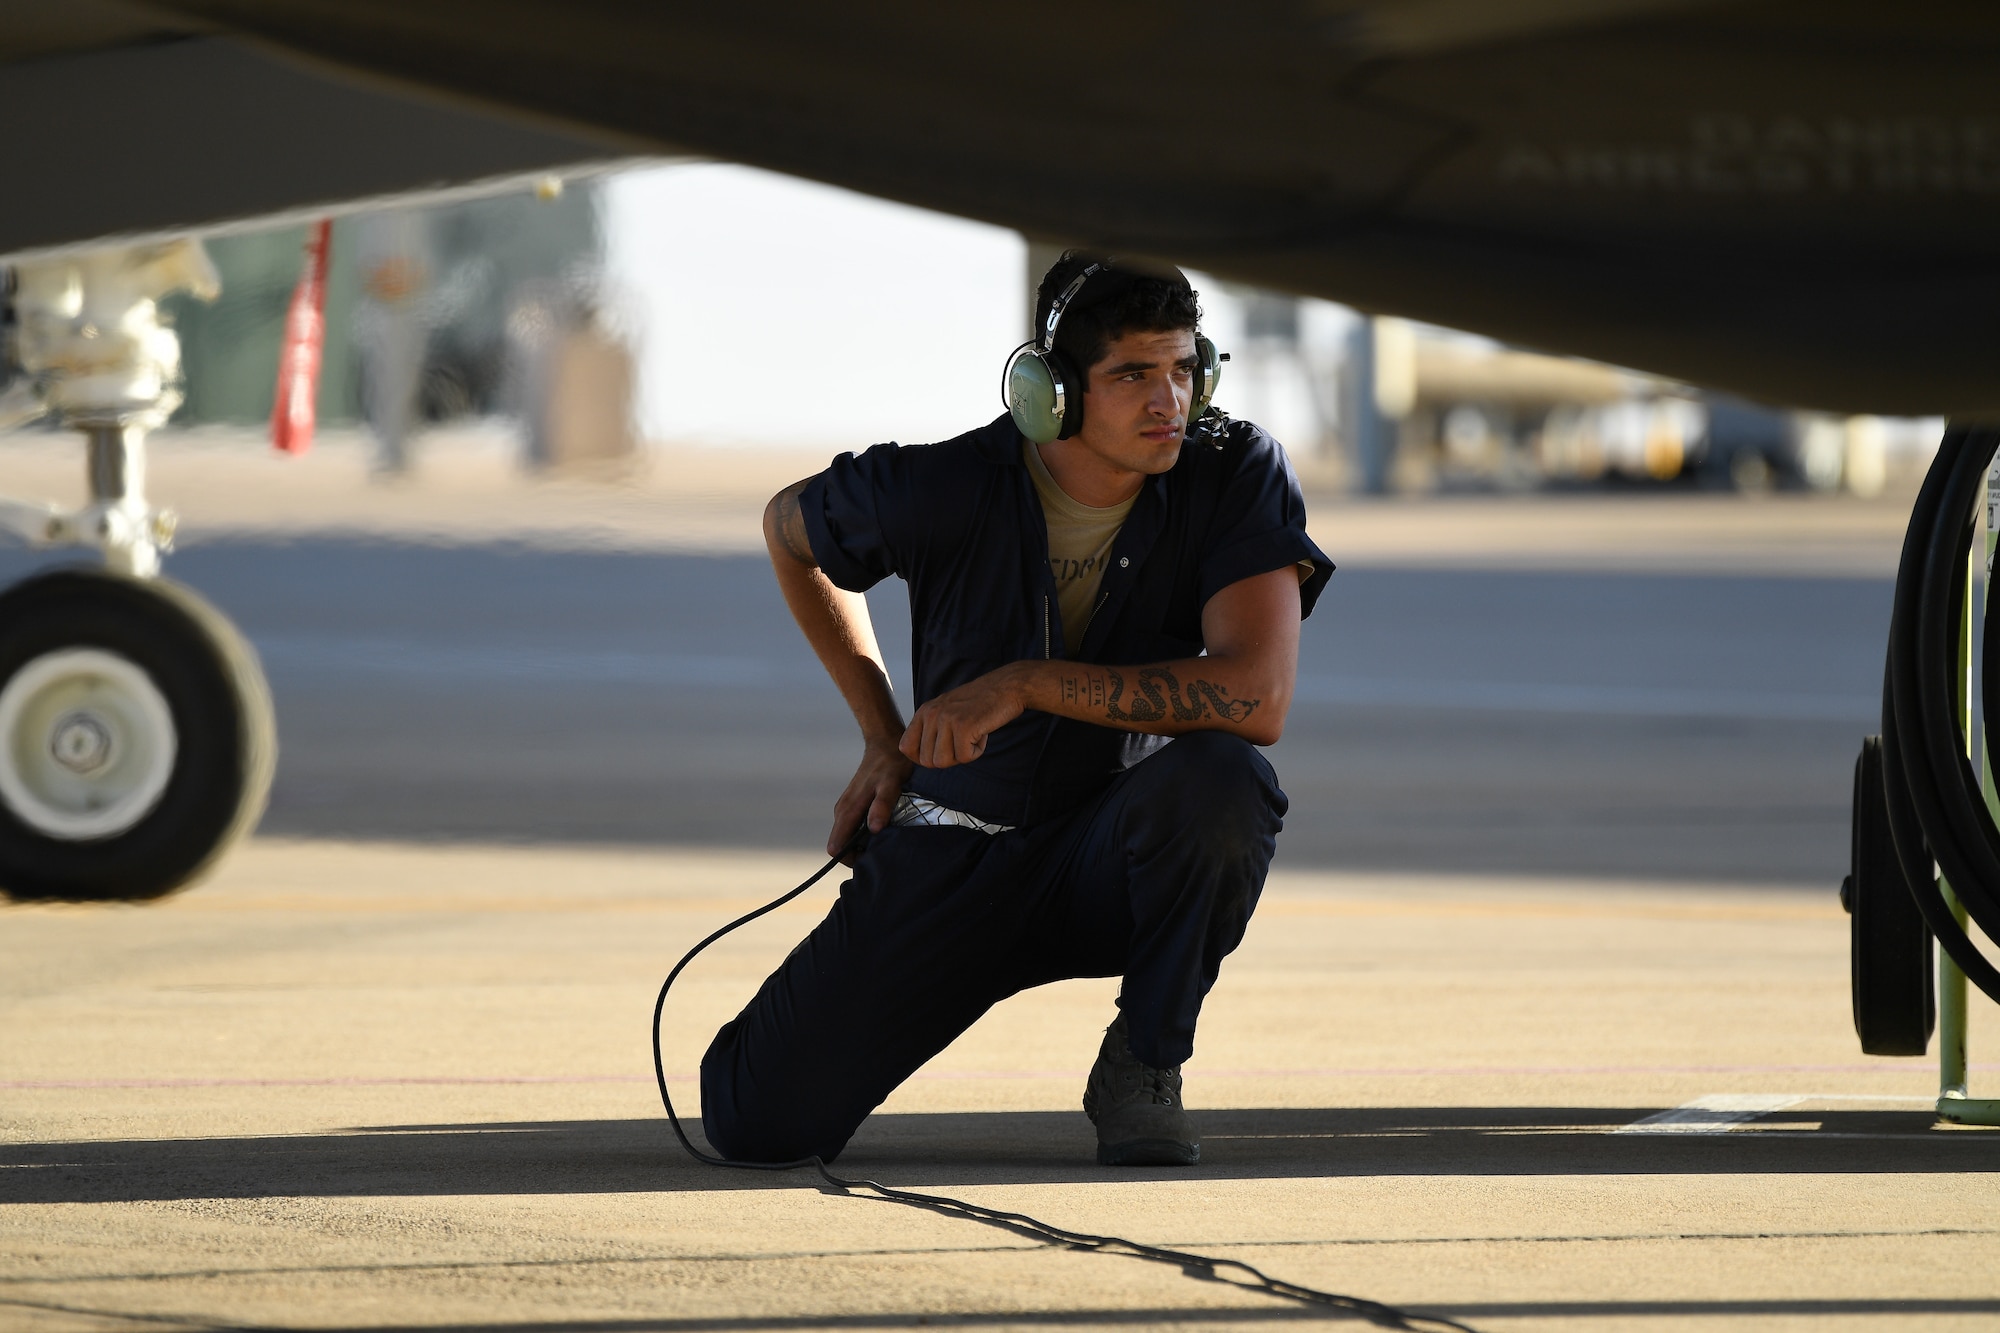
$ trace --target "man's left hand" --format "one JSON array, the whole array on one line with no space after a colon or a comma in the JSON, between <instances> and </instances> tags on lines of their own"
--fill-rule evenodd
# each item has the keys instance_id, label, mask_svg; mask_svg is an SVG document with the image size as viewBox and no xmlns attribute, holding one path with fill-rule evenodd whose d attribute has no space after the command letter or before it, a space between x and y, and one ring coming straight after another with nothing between
<instances>
[{"instance_id":1,"label":"man's left hand","mask_svg":"<svg viewBox=\"0 0 2000 1333\"><path fill-rule=\"evenodd\" d=\"M936 697L919 707L899 743L900 752L919 766L940 769L974 761L982 755L990 734L1018 717L1024 712L1022 669L1028 663L1007 665Z\"/></svg>"}]
</instances>

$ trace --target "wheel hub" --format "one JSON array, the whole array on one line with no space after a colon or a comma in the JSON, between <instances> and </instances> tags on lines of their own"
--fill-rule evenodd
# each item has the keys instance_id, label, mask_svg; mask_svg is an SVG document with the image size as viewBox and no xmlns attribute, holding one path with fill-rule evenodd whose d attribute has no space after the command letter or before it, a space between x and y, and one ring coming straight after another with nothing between
<instances>
[{"instance_id":1,"label":"wheel hub","mask_svg":"<svg viewBox=\"0 0 2000 1333\"><path fill-rule=\"evenodd\" d=\"M45 836L72 842L113 837L134 827L157 805L171 778L178 750L177 735L168 702L145 669L120 654L97 648L74 648L46 653L21 666L0 690L0 799L21 822Z\"/></svg>"},{"instance_id":2,"label":"wheel hub","mask_svg":"<svg viewBox=\"0 0 2000 1333\"><path fill-rule=\"evenodd\" d=\"M112 757L112 734L100 717L88 712L73 712L58 720L50 747L51 756L62 766L79 775L88 775L104 767Z\"/></svg>"}]
</instances>

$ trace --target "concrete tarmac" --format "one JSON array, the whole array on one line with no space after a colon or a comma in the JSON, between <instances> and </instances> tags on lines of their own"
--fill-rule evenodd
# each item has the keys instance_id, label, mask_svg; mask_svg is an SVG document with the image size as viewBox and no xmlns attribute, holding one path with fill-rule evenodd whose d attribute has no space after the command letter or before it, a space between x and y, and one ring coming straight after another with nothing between
<instances>
[{"instance_id":1,"label":"concrete tarmac","mask_svg":"<svg viewBox=\"0 0 2000 1333\"><path fill-rule=\"evenodd\" d=\"M646 1022L660 976L688 943L815 868L825 811L854 757L851 731L753 556L758 503L800 460L702 461L619 488L514 479L491 449L435 450L414 480L371 487L354 451L324 450L300 469L196 446L160 451L155 487L190 518L171 570L235 615L263 654L279 704L284 756L265 829L208 883L151 907L6 906L0 921L0 1329L565 1329L621 1333L856 1327L1254 1327L1326 1313L1118 1256L1052 1248L962 1219L692 1163L671 1140L652 1088ZM1008 1000L888 1100L835 1169L1030 1213L1057 1225L1245 1260L1286 1279L1500 1330L2000 1328L2000 1134L1934 1124L1935 1063L1859 1056L1847 1013L1845 922L1830 893L1845 863L1847 773L1874 710L1899 514L1893 502L1566 496L1315 508L1315 534L1343 566L1308 629L1299 700L1275 760L1295 801L1277 875L1206 1011L1188 1089L1206 1134L1204 1165L1188 1172L1098 1169L1077 1100L1116 983L1066 982ZM674 995L663 1046L681 1100L704 1045L826 906L827 885L705 956ZM1988 1007L1975 1002L1974 1084L2000 1087ZM907 631L887 595L874 603L895 666Z\"/></svg>"},{"instance_id":2,"label":"concrete tarmac","mask_svg":"<svg viewBox=\"0 0 2000 1333\"><path fill-rule=\"evenodd\" d=\"M0 1074L0 1327L24 1329L470 1329L694 1332L832 1327L1256 1327L1325 1313L1126 1258L1054 1248L965 1220L817 1188L809 1174L733 1174L691 1162L671 1140L651 1085L646 1024L659 976L709 927L801 877L811 858L777 853L448 847L262 840L242 850L212 884L151 908L12 907L0 943L7 1036ZM1845 920L1823 895L1755 887L1369 873L1280 873L1209 1003L1187 1085L1205 1131L1205 1162L1195 1170L1104 1170L1076 1101L1115 983L1065 982L1003 1002L868 1121L836 1170L1031 1214L1056 1225L1244 1260L1288 1280L1500 1330L1976 1329L2000 1326L2000 1134L1934 1125L1931 1065L1858 1056L1846 1021ZM826 888L717 946L672 997L663 1044L676 1098L695 1111L694 1069L706 1040L826 906Z\"/></svg>"}]
</instances>

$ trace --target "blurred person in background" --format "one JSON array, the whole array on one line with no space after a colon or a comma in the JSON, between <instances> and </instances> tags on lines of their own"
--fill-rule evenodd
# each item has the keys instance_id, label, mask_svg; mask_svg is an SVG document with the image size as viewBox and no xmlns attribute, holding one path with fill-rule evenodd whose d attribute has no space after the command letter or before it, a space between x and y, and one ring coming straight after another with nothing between
<instances>
[{"instance_id":1,"label":"blurred person in background","mask_svg":"<svg viewBox=\"0 0 2000 1333\"><path fill-rule=\"evenodd\" d=\"M1205 407L1218 355L1200 334L1198 297L1182 274L1069 251L1042 278L1036 328L1062 303L1048 360L1069 387L1059 435L1036 445L1012 412L946 443L851 452L775 497L766 512L766 539L786 602L861 726L864 758L837 803L827 850L855 867L834 908L712 1043L702 1063L703 1127L719 1151L740 1161L833 1160L865 1117L899 1084L1004 997L1065 977L1121 976L1123 989L1083 1095L1103 1164L1194 1164L1200 1141L1182 1104L1180 1066L1191 1055L1198 1010L1256 906L1288 803L1260 747L1279 739L1293 690L1300 628L1332 569L1307 536L1301 491L1282 448L1262 429ZM891 574L909 584L917 712L906 724L894 697L862 593Z\"/></svg>"},{"instance_id":2,"label":"blurred person in background","mask_svg":"<svg viewBox=\"0 0 2000 1333\"><path fill-rule=\"evenodd\" d=\"M417 423L429 328L425 302L430 284L430 251L424 214L415 209L391 209L364 215L357 228L358 252L363 286L356 312L356 339L362 365L362 411L377 446L370 470L379 477L404 475L410 466L409 439Z\"/></svg>"}]
</instances>

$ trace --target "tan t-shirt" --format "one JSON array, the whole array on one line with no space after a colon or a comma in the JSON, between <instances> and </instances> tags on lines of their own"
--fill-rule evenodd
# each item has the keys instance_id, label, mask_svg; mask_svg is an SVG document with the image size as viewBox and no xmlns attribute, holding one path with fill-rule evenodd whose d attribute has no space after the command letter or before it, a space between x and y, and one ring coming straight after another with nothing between
<instances>
[{"instance_id":1,"label":"tan t-shirt","mask_svg":"<svg viewBox=\"0 0 2000 1333\"><path fill-rule=\"evenodd\" d=\"M1023 457L1041 501L1049 536L1049 563L1056 585L1065 646L1072 655L1078 649L1097 602L1099 587L1117 534L1137 497L1112 507L1098 508L1081 504L1061 489L1031 441L1022 441Z\"/></svg>"}]
</instances>

